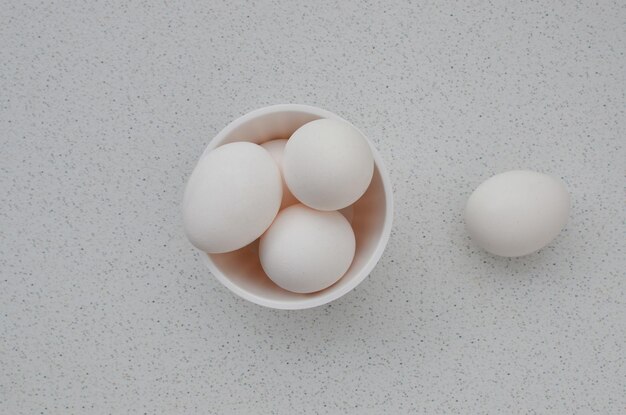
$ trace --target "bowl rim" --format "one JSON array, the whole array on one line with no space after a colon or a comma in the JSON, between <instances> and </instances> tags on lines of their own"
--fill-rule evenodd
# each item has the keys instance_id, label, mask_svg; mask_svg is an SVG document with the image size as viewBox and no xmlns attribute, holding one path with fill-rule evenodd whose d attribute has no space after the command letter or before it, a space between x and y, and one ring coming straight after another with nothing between
<instances>
[{"instance_id":1,"label":"bowl rim","mask_svg":"<svg viewBox=\"0 0 626 415\"><path fill-rule=\"evenodd\" d=\"M290 310L306 309L324 305L341 297L351 291L363 281L371 272L382 256L390 237L393 219L393 194L389 175L381 157L374 146L373 142L355 126L366 139L372 151L375 165L379 172L385 197L386 210L383 229L374 251L365 264L354 278L347 284L336 290L332 290L325 294L311 298L304 298L300 300L292 300L282 301L267 298L246 290L236 284L218 268L207 253L202 252L203 261L217 280L232 292L238 296L253 303L273 309ZM272 113L287 112L303 112L323 118L329 118L351 123L343 118L329 111L313 106L301 104L276 104L251 111L235 119L220 131L209 143L202 154L201 158L205 156L208 152L221 145L226 136L239 126L261 116Z\"/></svg>"}]
</instances>

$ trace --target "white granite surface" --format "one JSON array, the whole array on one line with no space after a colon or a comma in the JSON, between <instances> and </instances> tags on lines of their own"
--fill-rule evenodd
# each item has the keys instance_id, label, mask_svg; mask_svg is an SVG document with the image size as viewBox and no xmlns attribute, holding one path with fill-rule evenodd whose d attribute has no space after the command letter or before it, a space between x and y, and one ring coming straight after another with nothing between
<instances>
[{"instance_id":1,"label":"white granite surface","mask_svg":"<svg viewBox=\"0 0 626 415\"><path fill-rule=\"evenodd\" d=\"M438 414L626 414L626 25L626 4L622 1L467 2L157 1L1 1L0 12L0 414L251 414L255 413ZM209 274L182 233L179 209L185 180L209 139L231 120L250 110L274 103L306 103L329 109L352 121L374 140L391 173L397 205L390 245L376 269L359 288L330 305L294 313L265 309L235 297ZM534 169L564 178L574 200L570 223L552 246L522 259L502 259L484 253L468 239L461 219L465 200L476 185L494 173L516 168Z\"/></svg>"}]
</instances>

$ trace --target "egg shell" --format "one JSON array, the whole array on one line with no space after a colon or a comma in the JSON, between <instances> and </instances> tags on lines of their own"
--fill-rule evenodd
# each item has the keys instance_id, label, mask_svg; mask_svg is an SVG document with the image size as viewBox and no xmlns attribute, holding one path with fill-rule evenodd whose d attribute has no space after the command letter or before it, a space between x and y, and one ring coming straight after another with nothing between
<instances>
[{"instance_id":1,"label":"egg shell","mask_svg":"<svg viewBox=\"0 0 626 415\"><path fill-rule=\"evenodd\" d=\"M183 202L183 219L185 232L192 244L201 250L210 253L222 253L232 251L243 247L257 239L272 223L280 207L282 196L282 184L280 172L275 162L268 152L257 144L246 142L237 142L218 147L204 156L198 163L191 175L186 186Z\"/></svg>"},{"instance_id":2,"label":"egg shell","mask_svg":"<svg viewBox=\"0 0 626 415\"><path fill-rule=\"evenodd\" d=\"M468 200L465 212L466 226L473 240L486 250L494 254L507 257L514 257L526 255L535 252L550 243L559 233L567 222L570 204L570 197L562 181L546 174L525 170L516 170L495 175L478 186Z\"/></svg>"},{"instance_id":3,"label":"egg shell","mask_svg":"<svg viewBox=\"0 0 626 415\"><path fill-rule=\"evenodd\" d=\"M329 119L319 119L307 123L294 132L285 147L283 159L283 171L286 184L297 199L304 204L319 210L339 210L352 204L360 198L367 189L373 176L374 164L372 152L366 138L352 125L344 121Z\"/></svg>"},{"instance_id":4,"label":"egg shell","mask_svg":"<svg viewBox=\"0 0 626 415\"><path fill-rule=\"evenodd\" d=\"M282 162L284 151L285 146L288 140L286 139L275 139L261 144L261 146L268 151L273 158L277 164L281 172L281 176L283 176L282 167ZM284 180L284 177L281 177L282 182L283 186L283 195L281 205L281 209L299 202L297 200L289 190Z\"/></svg>"},{"instance_id":5,"label":"egg shell","mask_svg":"<svg viewBox=\"0 0 626 415\"><path fill-rule=\"evenodd\" d=\"M301 204L296 204L281 211L268 231L261 237L259 249L260 262L268 277L279 286L289 291L300 293L309 293L319 291L337 282L348 270L354 258L356 245L354 232L345 217L337 211L317 211Z\"/></svg>"}]
</instances>

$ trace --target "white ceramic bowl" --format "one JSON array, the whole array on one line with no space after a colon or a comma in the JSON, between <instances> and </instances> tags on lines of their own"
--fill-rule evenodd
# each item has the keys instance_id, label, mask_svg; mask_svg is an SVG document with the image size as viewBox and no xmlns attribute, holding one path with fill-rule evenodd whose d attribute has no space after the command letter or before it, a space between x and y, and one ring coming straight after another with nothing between
<instances>
[{"instance_id":1,"label":"white ceramic bowl","mask_svg":"<svg viewBox=\"0 0 626 415\"><path fill-rule=\"evenodd\" d=\"M356 238L356 251L354 260L349 270L338 282L321 291L308 294L298 294L287 291L274 284L262 270L258 256L258 240L251 244L237 251L221 254L203 254L205 263L218 280L230 290L241 297L257 304L276 309L303 309L323 305L344 295L364 280L379 260L389 239L392 224L393 210L392 190L388 174L379 155L373 145L368 139L375 160L375 169L372 182L364 195L354 204L354 218L352 223ZM223 144L239 141L249 141L259 144L273 139L289 138L294 131L304 124L315 119L326 118L343 120L342 118L328 111L311 106L290 104L265 107L251 112L237 119L224 128L208 145L203 155Z\"/></svg>"}]
</instances>

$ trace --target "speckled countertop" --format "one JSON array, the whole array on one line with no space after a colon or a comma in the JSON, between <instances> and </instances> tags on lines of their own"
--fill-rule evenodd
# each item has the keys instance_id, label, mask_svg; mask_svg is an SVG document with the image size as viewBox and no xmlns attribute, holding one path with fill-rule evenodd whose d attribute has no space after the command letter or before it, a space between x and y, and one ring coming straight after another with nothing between
<instances>
[{"instance_id":1,"label":"speckled countertop","mask_svg":"<svg viewBox=\"0 0 626 415\"><path fill-rule=\"evenodd\" d=\"M626 414L626 96L626 9L622 1L432 3L431 2L259 2L236 4L232 2L3 2L0 21L0 414L248 414L253 413ZM374 140L389 169L395 193L396 213L390 244L377 268L356 290L330 305L294 313L265 309L235 297L210 275L182 233L179 209L184 182L210 138L229 122L249 110L275 103L307 103L331 110L353 122ZM514 168L534 169L562 177L572 194L573 208L568 228L547 249L522 259L502 259L484 253L467 238L461 214L471 189L492 174Z\"/></svg>"}]
</instances>

